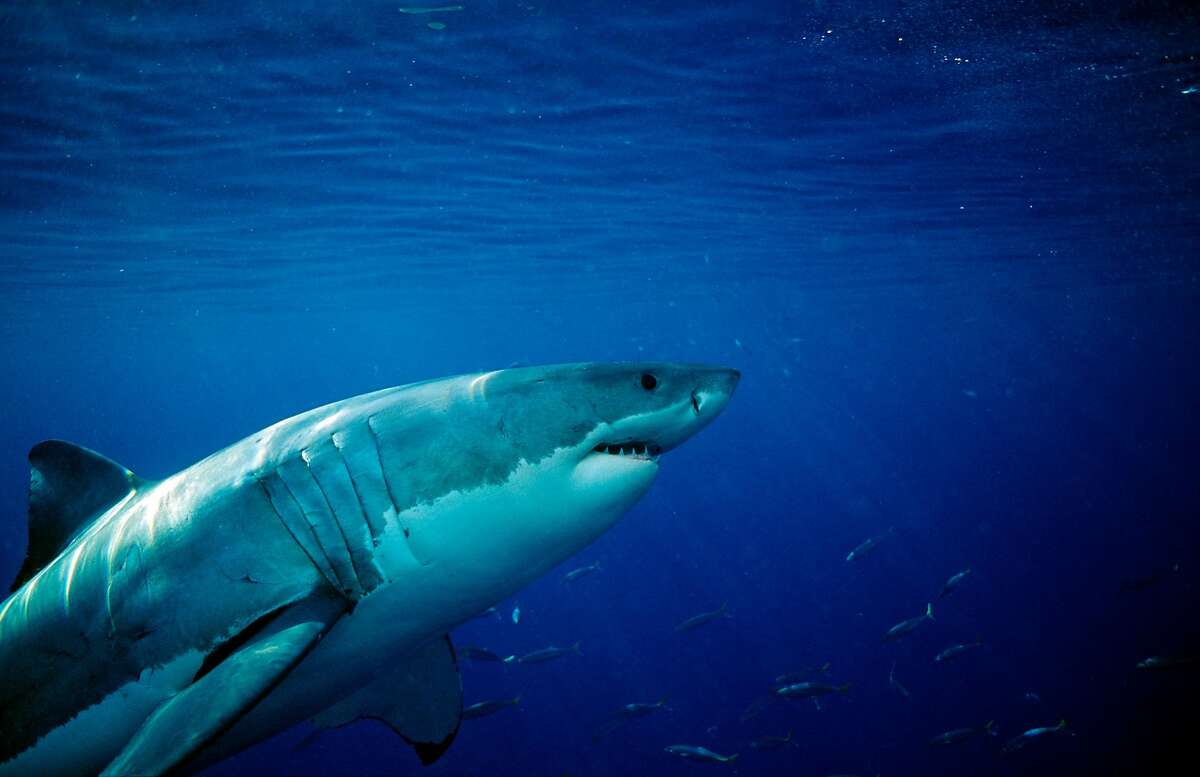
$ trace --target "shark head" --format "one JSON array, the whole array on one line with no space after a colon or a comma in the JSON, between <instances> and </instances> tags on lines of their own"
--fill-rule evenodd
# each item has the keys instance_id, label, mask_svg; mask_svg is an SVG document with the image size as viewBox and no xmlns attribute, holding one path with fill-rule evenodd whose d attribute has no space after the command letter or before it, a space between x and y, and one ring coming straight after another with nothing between
<instances>
[{"instance_id":1,"label":"shark head","mask_svg":"<svg viewBox=\"0 0 1200 777\"><path fill-rule=\"evenodd\" d=\"M399 506L408 550L437 579L446 609L461 609L450 602L463 602L462 618L501 599L583 548L615 523L652 485L664 457L720 415L737 385L740 373L731 369L671 363L588 363L505 370L417 385L372 418L388 480L410 499Z\"/></svg>"}]
</instances>

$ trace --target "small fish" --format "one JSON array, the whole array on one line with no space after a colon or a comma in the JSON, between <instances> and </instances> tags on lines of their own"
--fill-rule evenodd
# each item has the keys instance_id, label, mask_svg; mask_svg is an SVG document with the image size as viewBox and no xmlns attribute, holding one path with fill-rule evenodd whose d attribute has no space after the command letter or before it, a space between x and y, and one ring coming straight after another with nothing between
<instances>
[{"instance_id":1,"label":"small fish","mask_svg":"<svg viewBox=\"0 0 1200 777\"><path fill-rule=\"evenodd\" d=\"M894 533L894 526L884 533L867 539L847 554L846 559L847 562L855 561L864 557L874 550L884 540Z\"/></svg>"},{"instance_id":2,"label":"small fish","mask_svg":"<svg viewBox=\"0 0 1200 777\"><path fill-rule=\"evenodd\" d=\"M575 569L567 573L564 577L565 582L573 582L593 572L602 570L599 560L593 564Z\"/></svg>"},{"instance_id":3,"label":"small fish","mask_svg":"<svg viewBox=\"0 0 1200 777\"><path fill-rule=\"evenodd\" d=\"M470 646L457 646L456 651L457 655L468 660L483 662L493 662L510 663L514 660L514 656L503 657L485 648Z\"/></svg>"},{"instance_id":4,"label":"small fish","mask_svg":"<svg viewBox=\"0 0 1200 777\"><path fill-rule=\"evenodd\" d=\"M594 732L592 737L594 742L599 742L616 729L631 720L647 716L660 709L667 709L665 696L656 703L633 703L624 705L616 710L613 715Z\"/></svg>"},{"instance_id":5,"label":"small fish","mask_svg":"<svg viewBox=\"0 0 1200 777\"><path fill-rule=\"evenodd\" d=\"M1179 564L1177 563L1167 569L1159 570L1146 575L1123 579L1118 589L1118 594L1122 595L1129 594L1145 590L1163 583L1179 571Z\"/></svg>"},{"instance_id":6,"label":"small fish","mask_svg":"<svg viewBox=\"0 0 1200 777\"><path fill-rule=\"evenodd\" d=\"M786 698L809 698L837 693L845 694L853 687L851 683L835 686L823 683L811 682L803 682L781 687L775 691L776 695Z\"/></svg>"},{"instance_id":7,"label":"small fish","mask_svg":"<svg viewBox=\"0 0 1200 777\"><path fill-rule=\"evenodd\" d=\"M894 662L889 675L889 686L900 695L907 700L912 701L912 697L911 694L906 687L901 684L899 680L895 676L895 669L896 665Z\"/></svg>"},{"instance_id":8,"label":"small fish","mask_svg":"<svg viewBox=\"0 0 1200 777\"><path fill-rule=\"evenodd\" d=\"M1040 704L1042 700L1040 696L1036 693L1031 691L1024 694L1024 697L1026 701L1036 704Z\"/></svg>"},{"instance_id":9,"label":"small fish","mask_svg":"<svg viewBox=\"0 0 1200 777\"><path fill-rule=\"evenodd\" d=\"M739 717L740 722L745 723L755 718L768 708L775 699L774 692L772 688L772 694L755 698L746 708Z\"/></svg>"},{"instance_id":10,"label":"small fish","mask_svg":"<svg viewBox=\"0 0 1200 777\"><path fill-rule=\"evenodd\" d=\"M722 617L731 618L727 611L727 603L722 603L718 609L713 611L700 613L687 619L675 627L676 633L692 630Z\"/></svg>"},{"instance_id":11,"label":"small fish","mask_svg":"<svg viewBox=\"0 0 1200 777\"><path fill-rule=\"evenodd\" d=\"M831 662L827 662L821 666L807 667L797 672L793 672L782 674L776 677L773 684L773 688L799 683L819 675L827 675L831 666Z\"/></svg>"},{"instance_id":12,"label":"small fish","mask_svg":"<svg viewBox=\"0 0 1200 777\"><path fill-rule=\"evenodd\" d=\"M1189 85L1189 86L1181 90L1180 94L1184 95L1188 95L1193 94L1200 92L1200 86L1196 85Z\"/></svg>"},{"instance_id":13,"label":"small fish","mask_svg":"<svg viewBox=\"0 0 1200 777\"><path fill-rule=\"evenodd\" d=\"M883 637L883 642L888 642L893 641L908 634L913 631L921 625L927 620L933 620L931 602L927 606L926 612L923 615L908 619L896 624L887 631Z\"/></svg>"},{"instance_id":14,"label":"small fish","mask_svg":"<svg viewBox=\"0 0 1200 777\"><path fill-rule=\"evenodd\" d=\"M512 610L511 617L512 623L518 624L520 620L521 611L519 606L517 606Z\"/></svg>"},{"instance_id":15,"label":"small fish","mask_svg":"<svg viewBox=\"0 0 1200 777\"><path fill-rule=\"evenodd\" d=\"M552 646L534 651L515 660L519 663L524 664L537 664L546 662L561 658L572 654L583 656L580 647L581 643L577 641L571 647L567 648Z\"/></svg>"},{"instance_id":16,"label":"small fish","mask_svg":"<svg viewBox=\"0 0 1200 777\"><path fill-rule=\"evenodd\" d=\"M446 5L448 6L425 7L401 7L397 9L398 13L413 15L426 14L444 12L454 12L463 10L465 6L459 5Z\"/></svg>"},{"instance_id":17,"label":"small fish","mask_svg":"<svg viewBox=\"0 0 1200 777\"><path fill-rule=\"evenodd\" d=\"M512 699L487 700L476 703L464 708L461 715L462 719L472 719L486 716L494 714L506 708L519 705L521 698L520 694Z\"/></svg>"},{"instance_id":18,"label":"small fish","mask_svg":"<svg viewBox=\"0 0 1200 777\"><path fill-rule=\"evenodd\" d=\"M628 719L643 717L665 708L667 699L668 698L664 697L653 703L632 703L624 705L617 710L615 714L618 717Z\"/></svg>"},{"instance_id":19,"label":"small fish","mask_svg":"<svg viewBox=\"0 0 1200 777\"><path fill-rule=\"evenodd\" d=\"M793 731L789 730L786 736L781 737L768 735L756 738L750 744L751 749L758 751L771 751L779 749L793 743Z\"/></svg>"},{"instance_id":20,"label":"small fish","mask_svg":"<svg viewBox=\"0 0 1200 777\"><path fill-rule=\"evenodd\" d=\"M946 663L962 655L983 645L982 641L978 640L972 643L967 643L955 645L947 648L937 654L934 658L935 663Z\"/></svg>"},{"instance_id":21,"label":"small fish","mask_svg":"<svg viewBox=\"0 0 1200 777\"><path fill-rule=\"evenodd\" d=\"M1020 749L1026 746L1031 741L1040 737L1060 732L1066 729L1066 719L1060 721L1057 725L1049 727L1041 727L1030 729L1011 739L1003 745L1002 752L1009 753Z\"/></svg>"},{"instance_id":22,"label":"small fish","mask_svg":"<svg viewBox=\"0 0 1200 777\"><path fill-rule=\"evenodd\" d=\"M932 738L929 743L932 746L943 746L953 744L962 741L980 733L984 733L990 736L995 736L998 734L994 720L987 722L982 728L961 728L948 731L938 735Z\"/></svg>"},{"instance_id":23,"label":"small fish","mask_svg":"<svg viewBox=\"0 0 1200 777\"><path fill-rule=\"evenodd\" d=\"M1136 668L1146 670L1161 670L1176 669L1185 667L1194 668L1200 668L1200 656L1171 657L1157 656L1153 656L1145 659L1137 663Z\"/></svg>"},{"instance_id":24,"label":"small fish","mask_svg":"<svg viewBox=\"0 0 1200 777\"><path fill-rule=\"evenodd\" d=\"M722 756L703 747L684 745L674 745L663 748L665 752L690 760L712 763L731 763L737 758L737 754Z\"/></svg>"},{"instance_id":25,"label":"small fish","mask_svg":"<svg viewBox=\"0 0 1200 777\"><path fill-rule=\"evenodd\" d=\"M1123 579L1117 593L1125 594L1132 593L1150 588L1162 582L1163 578L1160 574L1156 573L1145 576Z\"/></svg>"},{"instance_id":26,"label":"small fish","mask_svg":"<svg viewBox=\"0 0 1200 777\"><path fill-rule=\"evenodd\" d=\"M965 580L971 573L972 569L968 568L951 576L944 584L939 594L938 598L943 598L954 592Z\"/></svg>"}]
</instances>

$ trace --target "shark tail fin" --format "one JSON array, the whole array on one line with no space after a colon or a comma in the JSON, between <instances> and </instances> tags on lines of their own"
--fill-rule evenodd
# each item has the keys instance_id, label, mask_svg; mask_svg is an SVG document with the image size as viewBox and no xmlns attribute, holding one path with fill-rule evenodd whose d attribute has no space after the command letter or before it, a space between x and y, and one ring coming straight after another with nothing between
<instances>
[{"instance_id":1,"label":"shark tail fin","mask_svg":"<svg viewBox=\"0 0 1200 777\"><path fill-rule=\"evenodd\" d=\"M987 734L991 736L996 736L998 732L995 720L994 719L988 721L983 727L983 731Z\"/></svg>"},{"instance_id":2,"label":"shark tail fin","mask_svg":"<svg viewBox=\"0 0 1200 777\"><path fill-rule=\"evenodd\" d=\"M931 620L933 619L932 608L932 604L933 603L929 602L926 609L925 616Z\"/></svg>"},{"instance_id":3,"label":"shark tail fin","mask_svg":"<svg viewBox=\"0 0 1200 777\"><path fill-rule=\"evenodd\" d=\"M27 555L10 589L14 592L58 555L94 518L134 492L143 483L130 470L91 450L59 440L48 440L35 445L29 452L30 472L28 523L29 538Z\"/></svg>"},{"instance_id":4,"label":"shark tail fin","mask_svg":"<svg viewBox=\"0 0 1200 777\"><path fill-rule=\"evenodd\" d=\"M571 647L572 652L576 654L581 656L583 655L581 649L580 650L581 641L576 641Z\"/></svg>"},{"instance_id":5,"label":"shark tail fin","mask_svg":"<svg viewBox=\"0 0 1200 777\"><path fill-rule=\"evenodd\" d=\"M1065 719L1061 719L1058 724L1054 727L1056 731L1057 730L1063 730L1067 728L1067 723Z\"/></svg>"},{"instance_id":6,"label":"shark tail fin","mask_svg":"<svg viewBox=\"0 0 1200 777\"><path fill-rule=\"evenodd\" d=\"M738 758L738 754L736 753L729 756L725 759L725 763L731 763L737 759Z\"/></svg>"}]
</instances>

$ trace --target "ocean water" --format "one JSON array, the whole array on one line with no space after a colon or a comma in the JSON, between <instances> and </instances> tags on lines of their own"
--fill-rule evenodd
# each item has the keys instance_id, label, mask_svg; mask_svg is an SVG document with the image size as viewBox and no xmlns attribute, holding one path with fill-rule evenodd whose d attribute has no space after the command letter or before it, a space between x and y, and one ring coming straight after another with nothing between
<instances>
[{"instance_id":1,"label":"ocean water","mask_svg":"<svg viewBox=\"0 0 1200 777\"><path fill-rule=\"evenodd\" d=\"M464 2L435 11L391 3L3 3L0 21L0 568L14 573L25 553L26 451L40 439L64 438L103 452L148 478L168 475L270 423L316 405L389 385L519 363L659 359L730 364L744 373L736 398L712 427L666 458L652 492L593 546L452 637L506 654L581 641L581 655L534 667L462 663L466 701L521 695L519 707L465 723L448 755L427 770L385 726L366 721L307 742L303 725L209 770L210 775L773 775L1156 774L1174 753L1195 771L1197 670L1137 671L1146 656L1199 656L1200 389L1200 17L1185 4L984 2ZM829 681L853 687L820 703L778 703L742 720L776 675L830 661ZM664 698L669 709L592 738L615 707ZM739 758L727 767L684 762L662 751L671 744L702 745ZM1000 734L933 749L932 735L992 720ZM883 631L933 602L934 619L903 640L882 645ZM1067 730L1005 755L999 745L1022 731L1067 720ZM731 616L682 635L675 624L725 602ZM931 660L941 648L980 639L983 647L947 666ZM750 750L752 738L793 732L794 744L771 753ZM973 574L951 598L936 599L943 581L965 567ZM891 530L870 556L848 563L851 548ZM602 570L567 585L564 572L599 560ZM888 686L892 670L913 698Z\"/></svg>"}]
</instances>

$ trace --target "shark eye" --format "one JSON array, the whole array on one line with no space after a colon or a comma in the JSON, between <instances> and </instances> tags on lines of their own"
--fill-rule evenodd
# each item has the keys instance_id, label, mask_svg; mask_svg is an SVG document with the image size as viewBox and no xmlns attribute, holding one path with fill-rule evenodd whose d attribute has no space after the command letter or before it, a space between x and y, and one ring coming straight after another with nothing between
<instances>
[{"instance_id":1,"label":"shark eye","mask_svg":"<svg viewBox=\"0 0 1200 777\"><path fill-rule=\"evenodd\" d=\"M654 390L657 385L657 378L652 374L648 373L644 373L641 377L640 381L641 385L645 390L650 391Z\"/></svg>"}]
</instances>

